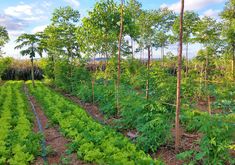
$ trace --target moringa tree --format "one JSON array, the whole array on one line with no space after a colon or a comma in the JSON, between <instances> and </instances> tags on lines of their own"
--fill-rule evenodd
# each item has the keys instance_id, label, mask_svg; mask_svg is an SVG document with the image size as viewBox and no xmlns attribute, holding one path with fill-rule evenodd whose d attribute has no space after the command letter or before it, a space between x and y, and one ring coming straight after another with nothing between
<instances>
[{"instance_id":1,"label":"moringa tree","mask_svg":"<svg viewBox=\"0 0 235 165\"><path fill-rule=\"evenodd\" d=\"M9 41L9 38L8 33L5 27L1 26L0 27L0 57L2 53L2 51L1 50L4 45Z\"/></svg>"},{"instance_id":2,"label":"moringa tree","mask_svg":"<svg viewBox=\"0 0 235 165\"><path fill-rule=\"evenodd\" d=\"M221 33L222 25L214 19L209 17L205 17L201 19L200 22L197 27L197 31L195 34L195 40L201 44L205 47L205 50L203 54L206 55L205 58L205 64L204 71L205 83L206 89L210 89L208 87L208 82L210 78L210 72L209 67L211 62L210 59L216 56L217 52L220 48L223 41L221 39ZM207 90L208 108L208 113L211 114L210 101L210 95L209 90Z\"/></svg>"},{"instance_id":3,"label":"moringa tree","mask_svg":"<svg viewBox=\"0 0 235 165\"><path fill-rule=\"evenodd\" d=\"M222 13L221 12L221 16L223 20L223 35L225 38L226 43L227 43L225 48L228 53L231 54L232 62L232 77L234 82L235 80L235 0L229 0L226 4L226 5Z\"/></svg>"},{"instance_id":4,"label":"moringa tree","mask_svg":"<svg viewBox=\"0 0 235 165\"><path fill-rule=\"evenodd\" d=\"M162 64L164 67L164 58L165 54L164 52L165 47L169 45L170 43L170 39L171 35L170 35L172 27L175 21L176 16L175 13L167 8L160 8L157 12L157 14L159 18L158 22L154 25L154 30L155 30L154 34L155 38L155 43L154 45L156 49L159 48L161 48L161 52Z\"/></svg>"},{"instance_id":5,"label":"moringa tree","mask_svg":"<svg viewBox=\"0 0 235 165\"><path fill-rule=\"evenodd\" d=\"M146 98L148 101L149 97L149 79L150 73L149 75L150 70L151 52L151 46L152 48L155 44L155 35L154 37L155 31L155 26L159 21L159 16L156 10L144 10L146 11L142 11L141 15L139 17L138 25L140 29L141 33L139 38L138 43L143 49L147 49L148 53L147 67L147 71L146 88Z\"/></svg>"},{"instance_id":6,"label":"moringa tree","mask_svg":"<svg viewBox=\"0 0 235 165\"><path fill-rule=\"evenodd\" d=\"M31 67L32 65L31 72L31 77L33 86L35 86L34 79L34 59L37 53L39 56L43 56L42 55L43 50L40 44L40 39L39 35L35 34L27 34L25 33L21 35L16 39L16 42L19 44L14 48L17 49L23 49L20 52L22 56L29 56L31 60Z\"/></svg>"},{"instance_id":7,"label":"moringa tree","mask_svg":"<svg viewBox=\"0 0 235 165\"><path fill-rule=\"evenodd\" d=\"M198 24L200 20L200 18L198 14L192 11L186 11L184 14L183 34L183 41L186 47L186 51L185 55L186 61L186 77L188 74L188 68L189 62L188 58L189 44L194 42L194 38L193 37L196 31ZM173 26L173 31L174 37L173 41L174 40L178 41L179 35L179 27L180 17L177 17Z\"/></svg>"},{"instance_id":8,"label":"moringa tree","mask_svg":"<svg viewBox=\"0 0 235 165\"><path fill-rule=\"evenodd\" d=\"M126 1L125 10L125 15L133 19L132 20L131 22L125 22L128 23L124 26L132 28L130 30L129 28L129 33L128 35L130 36L132 51L132 61L134 58L135 54L134 45L138 38L140 34L139 26L137 25L138 19L142 11L141 6L142 8L142 4L136 0L128 0ZM132 23L132 24L130 27L130 23Z\"/></svg>"},{"instance_id":9,"label":"moringa tree","mask_svg":"<svg viewBox=\"0 0 235 165\"><path fill-rule=\"evenodd\" d=\"M67 56L68 60L69 61L75 57L80 57L80 49L79 45L80 45L77 41L76 35L75 33L77 28L77 24L79 20L80 16L79 11L75 10L72 7L69 6L65 7L61 7L57 9L55 9L52 15L52 20L51 18L52 24L45 30L47 30L47 34L53 38L53 36L57 36L54 38L56 42L59 46L55 45L53 45L59 52L63 52L64 55Z\"/></svg>"}]
</instances>

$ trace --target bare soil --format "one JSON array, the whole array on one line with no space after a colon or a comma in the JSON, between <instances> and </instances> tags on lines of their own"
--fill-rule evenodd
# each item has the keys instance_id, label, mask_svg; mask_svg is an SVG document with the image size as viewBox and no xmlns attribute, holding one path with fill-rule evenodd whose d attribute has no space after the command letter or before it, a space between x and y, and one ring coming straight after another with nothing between
<instances>
[{"instance_id":1,"label":"bare soil","mask_svg":"<svg viewBox=\"0 0 235 165\"><path fill-rule=\"evenodd\" d=\"M83 102L78 98L69 94L63 93L62 93L65 97L71 100L75 103L82 107L84 109L95 119L101 122L102 122L106 123L107 121L104 117L104 115L99 111L98 106L91 103L85 103Z\"/></svg>"},{"instance_id":2,"label":"bare soil","mask_svg":"<svg viewBox=\"0 0 235 165\"><path fill-rule=\"evenodd\" d=\"M196 108L201 111L206 112L208 112L208 101L203 100L199 100L196 105L195 108ZM223 110L221 109L212 109L211 113L214 114L219 114L223 113ZM211 100L211 104L216 101L216 97L212 97L210 98Z\"/></svg>"},{"instance_id":3,"label":"bare soil","mask_svg":"<svg viewBox=\"0 0 235 165\"><path fill-rule=\"evenodd\" d=\"M155 158L159 158L163 160L165 164L170 165L181 165L186 162L184 162L180 160L177 160L176 156L177 154L177 152L175 152L174 145L174 143L172 143L162 147L160 147L156 153L150 154ZM181 143L179 149L180 149L179 153L189 150L199 150L199 146L197 143L200 139L202 135L197 133L186 133L182 128L180 131ZM172 132L173 138L174 140L175 133L175 129L172 129Z\"/></svg>"},{"instance_id":4,"label":"bare soil","mask_svg":"<svg viewBox=\"0 0 235 165\"><path fill-rule=\"evenodd\" d=\"M48 146L51 148L51 152L47 155L48 164L63 164L61 160L62 158L66 158L70 160L70 163L68 164L75 165L89 165L89 164L77 159L77 158L76 154L68 155L66 155L67 146L69 142L69 140L68 140L62 136L56 127L51 127L48 119L43 112L40 106L39 106L34 98L35 97L30 96L30 99L33 104L34 104L36 112L41 123L43 129L43 133L45 138L47 148ZM40 157L38 157L35 162L34 165L43 165L43 159ZM36 120L34 122L34 126L33 130L36 132L40 131L39 130L39 127Z\"/></svg>"},{"instance_id":5,"label":"bare soil","mask_svg":"<svg viewBox=\"0 0 235 165\"><path fill-rule=\"evenodd\" d=\"M0 86L4 84L6 82L1 80L0 81Z\"/></svg>"}]
</instances>

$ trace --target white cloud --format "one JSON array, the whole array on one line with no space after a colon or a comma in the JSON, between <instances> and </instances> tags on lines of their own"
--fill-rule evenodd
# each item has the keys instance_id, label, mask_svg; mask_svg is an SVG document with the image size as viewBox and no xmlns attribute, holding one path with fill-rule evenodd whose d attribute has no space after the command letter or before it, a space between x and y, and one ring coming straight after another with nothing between
<instances>
[{"instance_id":1,"label":"white cloud","mask_svg":"<svg viewBox=\"0 0 235 165\"><path fill-rule=\"evenodd\" d=\"M14 6L12 6L5 9L4 8L4 13L7 15L16 17L20 17L25 15L30 16L33 14L32 10L32 6L24 4L20 5Z\"/></svg>"},{"instance_id":2,"label":"white cloud","mask_svg":"<svg viewBox=\"0 0 235 165\"><path fill-rule=\"evenodd\" d=\"M28 26L28 22L14 17L6 15L0 15L0 25L4 26L8 29L6 30L21 30L25 27Z\"/></svg>"},{"instance_id":3,"label":"white cloud","mask_svg":"<svg viewBox=\"0 0 235 165\"><path fill-rule=\"evenodd\" d=\"M20 51L21 50L14 49L16 45L15 42L16 37L13 38L13 39L4 46L2 50L4 51L2 52L6 52L6 54L2 56L8 56L13 57L18 59L21 58Z\"/></svg>"},{"instance_id":4,"label":"white cloud","mask_svg":"<svg viewBox=\"0 0 235 165\"><path fill-rule=\"evenodd\" d=\"M7 7L9 8L4 9L4 14L9 17L14 17L12 18L19 19L25 21L33 21L46 19L48 17L45 14L45 12L42 7L44 7L39 5L34 4L30 5L26 4L21 4L19 5L13 6Z\"/></svg>"},{"instance_id":5,"label":"white cloud","mask_svg":"<svg viewBox=\"0 0 235 165\"><path fill-rule=\"evenodd\" d=\"M219 13L222 11L218 10L208 9L210 10L206 10L203 14L205 16L206 16L218 19L219 15Z\"/></svg>"},{"instance_id":6,"label":"white cloud","mask_svg":"<svg viewBox=\"0 0 235 165\"><path fill-rule=\"evenodd\" d=\"M185 10L199 10L205 8L207 6L212 4L225 2L227 0L188 0L186 1L185 2ZM168 6L169 8L170 9L176 12L180 12L181 4L181 2L179 2L169 5L164 4L160 5L164 7Z\"/></svg>"},{"instance_id":7,"label":"white cloud","mask_svg":"<svg viewBox=\"0 0 235 165\"><path fill-rule=\"evenodd\" d=\"M80 6L80 4L78 0L63 0L73 6L78 7Z\"/></svg>"},{"instance_id":8,"label":"white cloud","mask_svg":"<svg viewBox=\"0 0 235 165\"><path fill-rule=\"evenodd\" d=\"M52 4L51 3L47 1L43 1L42 6L47 8L51 6Z\"/></svg>"},{"instance_id":9,"label":"white cloud","mask_svg":"<svg viewBox=\"0 0 235 165\"><path fill-rule=\"evenodd\" d=\"M32 33L35 33L44 31L44 29L48 26L46 25L41 25L43 26L38 26L32 29Z\"/></svg>"},{"instance_id":10,"label":"white cloud","mask_svg":"<svg viewBox=\"0 0 235 165\"><path fill-rule=\"evenodd\" d=\"M164 3L159 7L161 8L165 8L169 6L165 3Z\"/></svg>"},{"instance_id":11,"label":"white cloud","mask_svg":"<svg viewBox=\"0 0 235 165\"><path fill-rule=\"evenodd\" d=\"M24 30L11 30L9 31L8 31L10 38L18 37L20 35L27 32L23 31Z\"/></svg>"}]
</instances>

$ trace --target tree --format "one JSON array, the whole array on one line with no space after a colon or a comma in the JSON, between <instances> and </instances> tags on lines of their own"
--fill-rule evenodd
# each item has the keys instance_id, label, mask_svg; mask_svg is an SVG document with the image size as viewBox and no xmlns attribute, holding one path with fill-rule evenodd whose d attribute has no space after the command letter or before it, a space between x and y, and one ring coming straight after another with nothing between
<instances>
[{"instance_id":1,"label":"tree","mask_svg":"<svg viewBox=\"0 0 235 165\"><path fill-rule=\"evenodd\" d=\"M106 68L107 68L109 63L107 59L113 58L117 58L117 64L112 71L111 76L115 79L116 83L116 103L118 112L119 114L119 101L118 97L119 93L119 87L121 76L121 59L128 50L125 48L128 48L127 44L124 41L124 36L128 35L131 36L135 36L136 30L136 25L132 17L133 13L126 9L126 7L123 2L119 5L112 0L102 0L96 3L94 8L89 12L87 17L83 18L82 22L82 26L78 27L77 32L77 40L83 40L82 49L83 53L89 57L102 56L106 57ZM107 84L107 78L110 76L107 69L105 71L105 79L104 83ZM94 89L94 78L92 84Z\"/></svg>"},{"instance_id":2,"label":"tree","mask_svg":"<svg viewBox=\"0 0 235 165\"><path fill-rule=\"evenodd\" d=\"M160 47L161 49L162 65L164 65L164 57L165 55L164 50L166 46L170 43L170 31L174 23L175 19L175 13L167 8L161 8L157 11L156 15L157 14L159 18L158 22L154 25L155 32L154 37L155 35L155 42L154 46L156 49Z\"/></svg>"},{"instance_id":3,"label":"tree","mask_svg":"<svg viewBox=\"0 0 235 165\"><path fill-rule=\"evenodd\" d=\"M178 65L177 82L177 91L176 108L175 126L175 149L177 153L179 151L180 139L180 124L179 117L181 105L181 75L182 59L183 41L183 26L184 8L184 0L181 0L181 5L180 22L180 26L179 43L178 61Z\"/></svg>"},{"instance_id":4,"label":"tree","mask_svg":"<svg viewBox=\"0 0 235 165\"><path fill-rule=\"evenodd\" d=\"M118 47L120 28L120 19L121 15L120 10L122 7L122 5L118 5L114 0L101 0L95 4L95 7L89 12L87 17L83 18L82 22L82 26L78 28L77 35L78 40L81 36L81 34L84 34L83 38L87 41L84 41L87 43L85 47L85 51L88 51L92 50L98 54L103 56L107 58L113 57L117 57ZM132 37L136 35L137 31L136 24L132 16L133 15L125 5L125 12L123 12L123 30L122 41L124 36L129 35ZM123 49L123 43L122 46Z\"/></svg>"},{"instance_id":5,"label":"tree","mask_svg":"<svg viewBox=\"0 0 235 165\"><path fill-rule=\"evenodd\" d=\"M204 53L202 54L206 55L205 60L205 66L204 70L205 84L207 90L208 88L208 82L210 78L209 65L210 67L210 59L212 59L217 53L217 52L220 48L222 43L221 36L221 32L222 26L221 28L221 23L218 23L215 19L208 17L203 17L197 27L197 31L195 34L195 40L200 43L204 45L205 49ZM208 89L207 91L208 107L208 113L211 114L210 98L210 94Z\"/></svg>"},{"instance_id":6,"label":"tree","mask_svg":"<svg viewBox=\"0 0 235 165\"><path fill-rule=\"evenodd\" d=\"M0 57L2 53L2 51L1 50L4 45L9 41L9 38L8 33L5 27L1 26L0 27Z\"/></svg>"},{"instance_id":7,"label":"tree","mask_svg":"<svg viewBox=\"0 0 235 165\"><path fill-rule=\"evenodd\" d=\"M41 46L40 45L40 39L38 35L36 34L28 34L24 33L17 38L16 42L20 44L16 46L15 49L20 49L24 48L24 49L20 51L20 52L22 56L27 56L28 54L31 60L31 66L32 66L31 70L31 74L32 82L33 86L35 86L34 79L34 59L36 55L36 53L40 56L42 56L42 51L43 51Z\"/></svg>"},{"instance_id":8,"label":"tree","mask_svg":"<svg viewBox=\"0 0 235 165\"><path fill-rule=\"evenodd\" d=\"M75 10L72 7L69 6L65 7L61 7L55 10L52 15L52 20L51 18L52 24L47 29L49 34L51 33L55 33L51 35L56 35L57 38L56 38L58 46L55 47L60 50L57 51L63 52L63 54L67 56L68 60L72 59L77 56L77 57L80 56L79 43L77 42L76 33L75 35L76 29L76 24L78 23L80 16L79 11Z\"/></svg>"},{"instance_id":9,"label":"tree","mask_svg":"<svg viewBox=\"0 0 235 165\"><path fill-rule=\"evenodd\" d=\"M51 23L44 31L43 38L41 41L45 47L44 47L48 55L48 59L49 61L48 65L51 69L51 74L55 81L55 82L59 82L68 81L70 84L68 91L73 91L73 83L72 79L73 75L73 70L74 66L73 63L76 57L80 58L81 56L80 41L79 43L77 39L76 32L80 18L79 11L73 9L72 7L66 6L67 7L62 7L55 9L52 15ZM64 66L64 72L62 73L55 72L57 66L62 69L62 62Z\"/></svg>"},{"instance_id":10,"label":"tree","mask_svg":"<svg viewBox=\"0 0 235 165\"><path fill-rule=\"evenodd\" d=\"M234 82L235 80L235 0L229 0L226 4L226 5L222 13L221 12L221 16L223 20L223 36L224 36L227 43L226 47L224 48L231 54L232 62L232 75Z\"/></svg>"},{"instance_id":11,"label":"tree","mask_svg":"<svg viewBox=\"0 0 235 165\"><path fill-rule=\"evenodd\" d=\"M128 30L130 31L128 35L130 35L131 39L132 55L132 61L135 55L134 44L137 40L137 38L138 38L140 34L140 30L138 24L137 24L139 16L141 15L142 9L141 11L142 4L140 3L136 0L130 0L126 2L125 9L125 15L129 15L127 16L133 19L132 20L131 23L134 25L130 26L129 24L123 26L130 27L134 27Z\"/></svg>"},{"instance_id":12,"label":"tree","mask_svg":"<svg viewBox=\"0 0 235 165\"><path fill-rule=\"evenodd\" d=\"M155 39L154 35L155 33L154 26L159 22L160 18L159 16L155 10L151 10L149 11L143 11L140 16L139 18L138 25L140 29L141 33L139 38L138 41L139 45L144 49L147 49L148 51L147 71L146 90L146 98L148 101L149 97L149 78L151 55L151 46L152 48L155 44Z\"/></svg>"},{"instance_id":13,"label":"tree","mask_svg":"<svg viewBox=\"0 0 235 165\"><path fill-rule=\"evenodd\" d=\"M200 20L199 15L196 13L192 11L186 11L184 14L183 34L183 39L184 43L186 46L186 77L188 74L188 64L189 60L188 59L188 49L189 44L194 42L193 34L194 35L196 31L196 29ZM175 37L173 37L177 40L179 36L179 25L180 19L181 18L177 17L173 26L173 32Z\"/></svg>"}]
</instances>

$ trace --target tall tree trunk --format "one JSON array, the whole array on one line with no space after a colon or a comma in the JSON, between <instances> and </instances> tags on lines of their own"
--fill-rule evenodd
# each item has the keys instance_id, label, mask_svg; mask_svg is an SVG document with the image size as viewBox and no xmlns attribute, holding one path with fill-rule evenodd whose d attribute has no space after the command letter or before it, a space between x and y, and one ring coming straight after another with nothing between
<instances>
[{"instance_id":1,"label":"tall tree trunk","mask_svg":"<svg viewBox=\"0 0 235 165\"><path fill-rule=\"evenodd\" d=\"M31 71L31 75L33 87L35 87L34 76L34 60L32 56L31 61L31 68L32 66Z\"/></svg>"},{"instance_id":2,"label":"tall tree trunk","mask_svg":"<svg viewBox=\"0 0 235 165\"><path fill-rule=\"evenodd\" d=\"M121 0L121 8L120 23L120 32L119 36L118 49L118 71L117 84L116 95L117 93L116 99L117 113L118 117L120 113L119 96L120 80L121 74L121 47L122 41L123 25L123 16L124 4L123 0Z\"/></svg>"},{"instance_id":3,"label":"tall tree trunk","mask_svg":"<svg viewBox=\"0 0 235 165\"><path fill-rule=\"evenodd\" d=\"M146 88L146 98L148 101L149 97L149 77L150 65L151 55L150 50L151 52L150 47L149 45L148 48L148 54L147 69L147 73Z\"/></svg>"},{"instance_id":4,"label":"tall tree trunk","mask_svg":"<svg viewBox=\"0 0 235 165\"><path fill-rule=\"evenodd\" d=\"M134 58L134 41L131 37L131 41L132 51L132 61Z\"/></svg>"},{"instance_id":5,"label":"tall tree trunk","mask_svg":"<svg viewBox=\"0 0 235 165\"><path fill-rule=\"evenodd\" d=\"M162 62L162 66L164 66L164 46L162 46L161 49Z\"/></svg>"},{"instance_id":6,"label":"tall tree trunk","mask_svg":"<svg viewBox=\"0 0 235 165\"><path fill-rule=\"evenodd\" d=\"M186 78L188 75L189 62L188 55L188 51L189 43L187 41L186 48Z\"/></svg>"},{"instance_id":7,"label":"tall tree trunk","mask_svg":"<svg viewBox=\"0 0 235 165\"><path fill-rule=\"evenodd\" d=\"M208 108L208 112L211 116L211 106L210 97L210 93L208 84L209 78L208 73L209 59L208 55L206 56L206 60L205 75L205 84L207 91L207 96Z\"/></svg>"},{"instance_id":8,"label":"tall tree trunk","mask_svg":"<svg viewBox=\"0 0 235 165\"><path fill-rule=\"evenodd\" d=\"M203 79L203 75L204 67L204 63L200 69L200 89L199 93L200 92L199 94L200 98L199 96L200 100L202 96L202 85L203 81L202 83Z\"/></svg>"},{"instance_id":9,"label":"tall tree trunk","mask_svg":"<svg viewBox=\"0 0 235 165\"><path fill-rule=\"evenodd\" d=\"M233 81L235 81L235 43L233 44L233 48L232 61L232 73Z\"/></svg>"},{"instance_id":10,"label":"tall tree trunk","mask_svg":"<svg viewBox=\"0 0 235 165\"><path fill-rule=\"evenodd\" d=\"M73 86L74 86L72 78L73 76L73 63L74 57L70 50L68 51L69 55L70 53L68 62L69 66L69 75L70 89L69 89L72 94L73 91Z\"/></svg>"},{"instance_id":11,"label":"tall tree trunk","mask_svg":"<svg viewBox=\"0 0 235 165\"><path fill-rule=\"evenodd\" d=\"M178 61L178 65L177 82L177 92L176 107L175 124L175 151L178 152L179 152L180 140L180 123L179 119L181 104L181 77L182 59L183 41L183 25L184 7L184 0L181 0L181 5L180 22L180 32L179 36L180 36L179 40L179 44Z\"/></svg>"},{"instance_id":12,"label":"tall tree trunk","mask_svg":"<svg viewBox=\"0 0 235 165\"><path fill-rule=\"evenodd\" d=\"M55 60L53 52L51 58L52 56L52 63L53 67L52 65L53 69L52 67L53 77L54 82L55 80Z\"/></svg>"},{"instance_id":13,"label":"tall tree trunk","mask_svg":"<svg viewBox=\"0 0 235 165\"><path fill-rule=\"evenodd\" d=\"M153 60L153 47L151 45L151 57Z\"/></svg>"},{"instance_id":14,"label":"tall tree trunk","mask_svg":"<svg viewBox=\"0 0 235 165\"><path fill-rule=\"evenodd\" d=\"M93 66L96 68L94 70L92 69L94 72L95 70L95 75L92 76L92 83L91 81L92 85L92 102L94 105L94 99L95 101L94 97L95 99L95 90L94 92L95 86L96 72L97 69L95 61L95 57L94 55L93 62Z\"/></svg>"}]
</instances>

